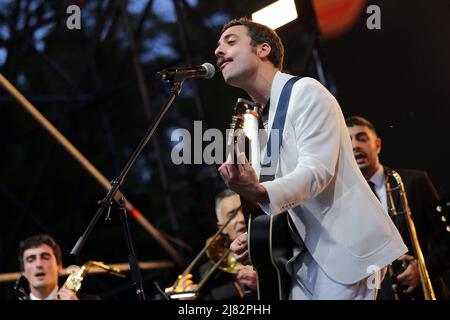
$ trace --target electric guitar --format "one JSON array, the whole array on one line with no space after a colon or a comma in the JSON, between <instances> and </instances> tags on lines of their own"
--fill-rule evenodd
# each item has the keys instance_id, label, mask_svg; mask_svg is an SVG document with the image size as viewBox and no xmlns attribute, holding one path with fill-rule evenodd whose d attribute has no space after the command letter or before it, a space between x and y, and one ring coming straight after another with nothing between
<instances>
[{"instance_id":1,"label":"electric guitar","mask_svg":"<svg viewBox=\"0 0 450 320\"><path fill-rule=\"evenodd\" d=\"M292 255L292 246L288 228L288 212L275 215L269 215L262 211L258 205L240 196L245 220L247 224L249 258L257 273L257 292L258 300L288 300L291 281L286 269L286 263ZM260 128L260 104L239 98L237 102L228 137L228 150L233 155L234 163L237 164L235 149L244 151L255 172L260 164L259 155L258 129Z\"/></svg>"}]
</instances>

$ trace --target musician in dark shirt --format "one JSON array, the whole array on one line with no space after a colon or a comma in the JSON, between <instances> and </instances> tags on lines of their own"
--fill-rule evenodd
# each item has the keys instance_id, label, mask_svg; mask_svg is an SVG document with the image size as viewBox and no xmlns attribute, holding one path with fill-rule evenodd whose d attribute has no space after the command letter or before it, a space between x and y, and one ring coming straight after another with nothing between
<instances>
[{"instance_id":1,"label":"musician in dark shirt","mask_svg":"<svg viewBox=\"0 0 450 320\"><path fill-rule=\"evenodd\" d=\"M441 221L441 216L432 210L438 198L438 194L426 172L414 170L394 169L402 178L420 246L422 250L437 299L448 299L448 291L441 276L450 270L450 246L449 241L450 233L446 229L447 225ZM382 165L379 159L379 154L381 150L381 139L377 134L374 126L368 120L358 116L346 118L346 123L351 137L354 155L360 169L374 192L384 207L388 211L388 196L386 192L385 177L392 169ZM391 277L402 287L403 299L423 299L423 294L421 288L421 281L417 261L412 252L413 247L404 218L396 224L410 252L397 259L408 267L396 275L386 278L382 283L378 298L382 300L389 300L394 299ZM401 209L398 197L394 196L397 207Z\"/></svg>"}]
</instances>

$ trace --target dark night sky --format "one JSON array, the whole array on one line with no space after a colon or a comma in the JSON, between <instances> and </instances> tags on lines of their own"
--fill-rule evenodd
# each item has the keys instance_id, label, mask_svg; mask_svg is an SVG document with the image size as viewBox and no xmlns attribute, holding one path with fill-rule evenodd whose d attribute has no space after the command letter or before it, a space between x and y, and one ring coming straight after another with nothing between
<instances>
[{"instance_id":1,"label":"dark night sky","mask_svg":"<svg viewBox=\"0 0 450 320\"><path fill-rule=\"evenodd\" d=\"M372 121L383 141L381 156L382 162L389 166L427 170L442 196L450 195L448 163L447 159L450 97L450 24L448 20L450 9L450 2L445 0L419 1L395 1L368 1L368 4L379 4L381 11L381 30L367 30L365 22L368 14L363 13L361 19L350 31L340 38L323 42L324 54L327 61L329 70L335 79L338 90L338 100L345 116L360 115Z\"/></svg>"}]
</instances>

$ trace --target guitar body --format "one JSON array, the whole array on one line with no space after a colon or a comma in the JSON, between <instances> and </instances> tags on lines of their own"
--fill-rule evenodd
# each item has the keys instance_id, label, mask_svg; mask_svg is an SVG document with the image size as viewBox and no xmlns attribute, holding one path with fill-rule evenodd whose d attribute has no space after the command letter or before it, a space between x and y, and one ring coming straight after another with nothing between
<instances>
[{"instance_id":1,"label":"guitar body","mask_svg":"<svg viewBox=\"0 0 450 320\"><path fill-rule=\"evenodd\" d=\"M250 217L248 228L248 246L250 260L257 272L258 280L258 300L288 300L291 284L291 279L286 269L286 263L292 255L291 239L288 230L288 213L285 212L275 215L262 214L255 217Z\"/></svg>"}]
</instances>

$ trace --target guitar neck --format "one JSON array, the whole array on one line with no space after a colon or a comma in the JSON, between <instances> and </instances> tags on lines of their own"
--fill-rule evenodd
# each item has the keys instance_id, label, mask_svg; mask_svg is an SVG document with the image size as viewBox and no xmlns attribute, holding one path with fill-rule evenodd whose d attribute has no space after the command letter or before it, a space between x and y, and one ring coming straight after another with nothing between
<instances>
[{"instance_id":1,"label":"guitar neck","mask_svg":"<svg viewBox=\"0 0 450 320\"><path fill-rule=\"evenodd\" d=\"M250 218L253 218L260 215L265 214L258 204L249 201L241 196L240 198L241 202L242 209L245 221L248 228L248 222Z\"/></svg>"}]
</instances>

